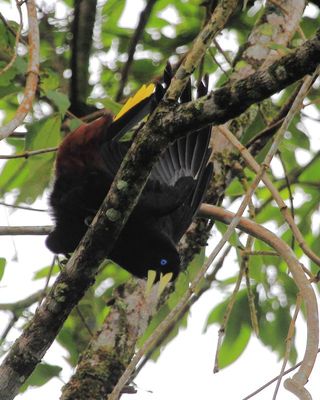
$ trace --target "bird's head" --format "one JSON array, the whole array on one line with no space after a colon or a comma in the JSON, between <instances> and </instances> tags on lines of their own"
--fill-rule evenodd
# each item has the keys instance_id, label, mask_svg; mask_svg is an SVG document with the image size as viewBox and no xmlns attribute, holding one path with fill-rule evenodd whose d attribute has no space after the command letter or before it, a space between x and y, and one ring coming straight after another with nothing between
<instances>
[{"instance_id":1,"label":"bird's head","mask_svg":"<svg viewBox=\"0 0 320 400\"><path fill-rule=\"evenodd\" d=\"M126 241L125 237L120 237L111 253L110 258L134 275L141 278L146 278L148 274L148 270L155 270L157 273L157 278L160 279L160 273L164 274L172 272L174 278L178 275L180 268L180 259L179 254L175 246L167 236L158 232L151 231L153 232L146 232L142 235L130 236L130 240Z\"/></svg>"}]
</instances>

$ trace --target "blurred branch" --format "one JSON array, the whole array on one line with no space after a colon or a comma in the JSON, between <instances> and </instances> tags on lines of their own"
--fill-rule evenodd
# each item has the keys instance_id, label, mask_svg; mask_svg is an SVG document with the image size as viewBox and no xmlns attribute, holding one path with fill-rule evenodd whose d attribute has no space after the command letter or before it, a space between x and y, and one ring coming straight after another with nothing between
<instances>
[{"instance_id":1,"label":"blurred branch","mask_svg":"<svg viewBox=\"0 0 320 400\"><path fill-rule=\"evenodd\" d=\"M0 140L1 140L7 137L22 123L28 112L30 112L32 108L32 102L34 98L37 87L39 76L39 33L35 2L34 0L28 0L27 4L29 32L28 36L29 54L29 59L26 83L23 99L18 108L15 117L8 123L4 126L0 128Z\"/></svg>"},{"instance_id":2,"label":"blurred branch","mask_svg":"<svg viewBox=\"0 0 320 400\"><path fill-rule=\"evenodd\" d=\"M306 243L303 236L295 223L292 215L290 211L285 203L282 199L279 192L275 187L267 175L265 174L262 178L262 180L270 191L272 195L272 199L275 200L279 207L280 212L282 213L300 247L309 258L319 266L320 266L320 259L309 247ZM260 171L260 166L248 151L225 127L221 126L219 128L226 138L238 149L242 156L245 160L250 168L256 173Z\"/></svg>"},{"instance_id":3,"label":"blurred branch","mask_svg":"<svg viewBox=\"0 0 320 400\"><path fill-rule=\"evenodd\" d=\"M294 91L286 103L285 103L277 114L268 125L267 127L253 137L246 145L250 153L254 155L264 148L268 141L273 137L277 130L281 125L284 119L292 106L295 99L298 94L303 83L303 81L299 82Z\"/></svg>"},{"instance_id":4,"label":"blurred branch","mask_svg":"<svg viewBox=\"0 0 320 400\"><path fill-rule=\"evenodd\" d=\"M292 185L297 183L301 185L307 184L315 185L316 188L320 185L316 182L299 181L299 177L310 167L316 162L319 160L320 156L320 151L318 151L318 152L314 154L310 161L305 165L303 167L297 168L289 172L286 179L284 181L278 188L278 192L280 192L285 189L287 188L287 182L289 182L291 186ZM259 207L255 209L257 214L261 212L273 199L272 195Z\"/></svg>"},{"instance_id":5,"label":"blurred branch","mask_svg":"<svg viewBox=\"0 0 320 400\"><path fill-rule=\"evenodd\" d=\"M287 188L289 196L290 208L290 213L293 221L294 221L295 215L294 202L293 195L290 182L288 178L288 173L285 162L284 158L283 158L280 149L277 154L281 164L285 177L286 188ZM296 236L292 235L291 246L294 251L295 240L295 237ZM302 235L301 235L305 244L306 246L306 244ZM278 193L280 197L280 193L278 191Z\"/></svg>"},{"instance_id":6,"label":"blurred branch","mask_svg":"<svg viewBox=\"0 0 320 400\"><path fill-rule=\"evenodd\" d=\"M259 393L266 388L278 380L280 375L278 375L262 386L258 389L253 392L241 400L248 400L255 396L255 395ZM297 363L297 364L283 372L283 376L288 374L296 369L301 366L302 362ZM320 349L318 349L318 354L320 351Z\"/></svg>"},{"instance_id":7,"label":"blurred branch","mask_svg":"<svg viewBox=\"0 0 320 400\"><path fill-rule=\"evenodd\" d=\"M46 292L46 290L39 290L26 298L12 303L0 303L0 310L5 311L10 311L13 313L19 313L37 302Z\"/></svg>"},{"instance_id":8,"label":"blurred branch","mask_svg":"<svg viewBox=\"0 0 320 400\"><path fill-rule=\"evenodd\" d=\"M121 76L119 88L115 99L118 103L121 100L123 93L124 88L126 84L131 66L134 58L136 47L142 36L144 32L145 27L151 14L153 7L157 0L148 0L144 9L140 14L139 21L134 33L131 38L128 49L128 58L121 71Z\"/></svg>"},{"instance_id":9,"label":"blurred branch","mask_svg":"<svg viewBox=\"0 0 320 400\"><path fill-rule=\"evenodd\" d=\"M1 12L0 13L0 19L1 19L3 23L11 34L15 37L17 37L17 33L10 25L5 18ZM20 35L19 36L19 41L22 43L27 46L28 44L26 40ZM21 8L19 7L21 6L17 5L18 8Z\"/></svg>"},{"instance_id":10,"label":"blurred branch","mask_svg":"<svg viewBox=\"0 0 320 400\"><path fill-rule=\"evenodd\" d=\"M290 324L286 340L285 354L284 355L281 369L274 392L272 400L276 400L277 395L280 387L281 381L283 377L285 372L286 366L288 362L290 354L292 348L295 329L296 321L298 316L301 309L302 301L302 296L298 293L296 301L296 305L294 313L290 322Z\"/></svg>"},{"instance_id":11,"label":"blurred branch","mask_svg":"<svg viewBox=\"0 0 320 400\"><path fill-rule=\"evenodd\" d=\"M15 227L11 226L0 226L0 236L15 235L47 235L51 232L53 227L51 226L19 226Z\"/></svg>"},{"instance_id":12,"label":"blurred branch","mask_svg":"<svg viewBox=\"0 0 320 400\"><path fill-rule=\"evenodd\" d=\"M1 201L0 200L0 205L7 207L13 208L16 209L21 209L29 211L44 212L48 212L48 210L44 209L40 209L32 207L26 206L17 205L13 204L9 204L5 202Z\"/></svg>"},{"instance_id":13,"label":"blurred branch","mask_svg":"<svg viewBox=\"0 0 320 400\"><path fill-rule=\"evenodd\" d=\"M10 319L2 333L0 339L0 345L2 345L2 344L10 332L12 328L13 328L15 324L18 320L19 318L17 314L13 313Z\"/></svg>"},{"instance_id":14,"label":"blurred branch","mask_svg":"<svg viewBox=\"0 0 320 400\"><path fill-rule=\"evenodd\" d=\"M11 68L11 67L14 63L17 57L17 48L20 40L23 23L22 13L21 10L21 6L17 0L16 2L17 8L19 15L19 19L20 19L19 23L19 27L15 35L15 44L12 57L8 64L2 69L0 71L0 75L4 73ZM1 17L2 21L6 21L5 20L1 13ZM8 30L12 33L12 28ZM6 24L7 28L8 27L10 25Z\"/></svg>"},{"instance_id":15,"label":"blurred branch","mask_svg":"<svg viewBox=\"0 0 320 400\"><path fill-rule=\"evenodd\" d=\"M52 147L50 148L42 149L31 151L27 151L23 153L10 155L0 155L0 159L12 159L23 158L28 159L29 157L41 154L50 153L48 152L53 152L57 151L58 147Z\"/></svg>"},{"instance_id":16,"label":"blurred branch","mask_svg":"<svg viewBox=\"0 0 320 400\"><path fill-rule=\"evenodd\" d=\"M89 113L94 107L85 104L89 93L89 59L92 47L92 37L96 14L97 0L74 0L74 17L72 29L73 41L72 39L71 64L72 75L70 85L70 98L71 104L70 109L72 113L79 117Z\"/></svg>"},{"instance_id":17,"label":"blurred branch","mask_svg":"<svg viewBox=\"0 0 320 400\"><path fill-rule=\"evenodd\" d=\"M43 296L46 294L46 290L41 290L24 299L13 303L0 303L0 311L9 311L12 313L12 317L8 323L6 327L2 333L0 339L0 346L5 339L14 325L18 320L23 311L35 303Z\"/></svg>"}]
</instances>

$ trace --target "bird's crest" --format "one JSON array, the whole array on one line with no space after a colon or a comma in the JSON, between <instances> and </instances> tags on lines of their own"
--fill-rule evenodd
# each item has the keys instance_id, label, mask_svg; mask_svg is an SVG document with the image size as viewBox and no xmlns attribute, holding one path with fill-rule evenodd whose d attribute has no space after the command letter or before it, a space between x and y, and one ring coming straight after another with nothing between
<instances>
[{"instance_id":1,"label":"bird's crest","mask_svg":"<svg viewBox=\"0 0 320 400\"><path fill-rule=\"evenodd\" d=\"M114 120L115 121L121 117L136 105L140 103L142 101L150 96L154 92L155 86L155 85L151 83L147 86L148 85L143 85L135 94L135 95L129 98L115 117Z\"/></svg>"}]
</instances>

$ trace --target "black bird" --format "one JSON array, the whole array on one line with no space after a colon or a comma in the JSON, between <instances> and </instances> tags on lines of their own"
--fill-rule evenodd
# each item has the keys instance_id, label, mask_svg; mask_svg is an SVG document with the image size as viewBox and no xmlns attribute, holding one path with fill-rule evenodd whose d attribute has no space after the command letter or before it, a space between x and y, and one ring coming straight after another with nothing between
<instances>
[{"instance_id":1,"label":"black bird","mask_svg":"<svg viewBox=\"0 0 320 400\"><path fill-rule=\"evenodd\" d=\"M176 245L188 228L201 203L212 174L212 164L207 164L210 152L209 148L210 128L205 128L178 140L169 146L155 165L148 181L135 208L122 231L109 256L114 261L137 277L146 277L149 269L164 273L172 272L175 277L179 273L180 260ZM153 87L143 88L147 96L131 107L127 105L114 120L110 113L87 125L81 126L65 138L58 149L55 172L56 178L50 200L55 227L46 240L47 247L55 253L69 253L74 251L87 229L88 223L97 212L110 187L131 142L118 141L122 136L157 105L165 89L159 84L154 93L148 94ZM190 82L181 97L181 102L191 101L191 87ZM165 88L170 83L171 71L167 66L164 76ZM206 84L200 83L198 91L201 96L207 92Z\"/></svg>"}]
</instances>

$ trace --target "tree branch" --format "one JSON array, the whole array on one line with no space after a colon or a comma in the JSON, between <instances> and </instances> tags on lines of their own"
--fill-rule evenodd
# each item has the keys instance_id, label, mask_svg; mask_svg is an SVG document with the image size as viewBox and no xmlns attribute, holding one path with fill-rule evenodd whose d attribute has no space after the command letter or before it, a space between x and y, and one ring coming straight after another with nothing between
<instances>
[{"instance_id":1,"label":"tree branch","mask_svg":"<svg viewBox=\"0 0 320 400\"><path fill-rule=\"evenodd\" d=\"M0 154L0 159L10 159L23 158L28 159L29 157L41 154L50 153L48 152L53 152L57 151L58 148L56 147L50 147L52 148L40 149L32 151L27 151L23 153L19 154L1 155Z\"/></svg>"},{"instance_id":2,"label":"tree branch","mask_svg":"<svg viewBox=\"0 0 320 400\"><path fill-rule=\"evenodd\" d=\"M18 108L15 117L7 124L0 128L0 140L1 140L9 136L24 120L28 112L30 112L32 107L32 102L34 98L37 87L39 75L39 31L35 4L34 0L28 0L27 4L29 28L28 40L29 46L29 60L25 90L23 99Z\"/></svg>"},{"instance_id":3,"label":"tree branch","mask_svg":"<svg viewBox=\"0 0 320 400\"><path fill-rule=\"evenodd\" d=\"M77 369L68 384L64 386L62 393L61 400L82 399L87 399L88 393L92 399L104 399L109 394L129 363L134 353L137 340L146 329L151 318L155 311L158 302L157 289L158 285L154 286L150 294L146 295L146 280L132 279L115 290L115 301L100 330L90 342L89 346L81 356Z\"/></svg>"},{"instance_id":4,"label":"tree branch","mask_svg":"<svg viewBox=\"0 0 320 400\"><path fill-rule=\"evenodd\" d=\"M97 5L97 0L79 0L74 2L74 17L72 29L73 38L72 43L72 48L71 65L72 75L70 83L70 96L71 104L70 109L77 117L85 115L92 111L93 107L86 105L87 98L89 93L89 59L92 46L92 37Z\"/></svg>"},{"instance_id":5,"label":"tree branch","mask_svg":"<svg viewBox=\"0 0 320 400\"><path fill-rule=\"evenodd\" d=\"M0 236L17 235L47 235L51 232L53 227L51 226L0 226Z\"/></svg>"}]
</instances>

